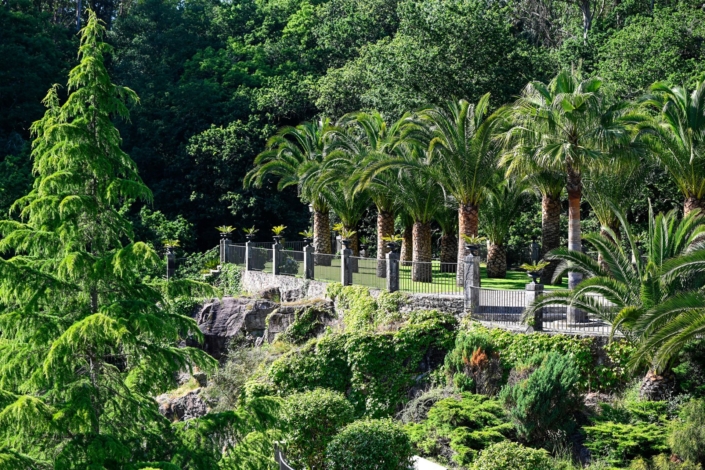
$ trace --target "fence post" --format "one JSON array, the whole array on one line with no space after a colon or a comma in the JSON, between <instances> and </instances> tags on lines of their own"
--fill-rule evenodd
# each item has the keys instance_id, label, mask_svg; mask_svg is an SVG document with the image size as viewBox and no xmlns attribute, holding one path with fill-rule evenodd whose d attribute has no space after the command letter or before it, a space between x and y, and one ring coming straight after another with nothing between
<instances>
[{"instance_id":1,"label":"fence post","mask_svg":"<svg viewBox=\"0 0 705 470\"><path fill-rule=\"evenodd\" d=\"M228 262L227 251L228 245L230 245L230 233L220 233L219 254L219 259L221 267Z\"/></svg>"},{"instance_id":2,"label":"fence post","mask_svg":"<svg viewBox=\"0 0 705 470\"><path fill-rule=\"evenodd\" d=\"M252 253L253 255L252 247L252 243L250 239L249 238L245 245L245 270L248 271L252 270Z\"/></svg>"},{"instance_id":3,"label":"fence post","mask_svg":"<svg viewBox=\"0 0 705 470\"><path fill-rule=\"evenodd\" d=\"M314 279L314 247L310 243L303 248L304 256L304 279Z\"/></svg>"},{"instance_id":4,"label":"fence post","mask_svg":"<svg viewBox=\"0 0 705 470\"><path fill-rule=\"evenodd\" d=\"M279 269L282 259L282 246L280 242L280 237L275 237L275 242L272 246L272 255L273 264L272 271L274 275L280 274Z\"/></svg>"},{"instance_id":5,"label":"fence post","mask_svg":"<svg viewBox=\"0 0 705 470\"><path fill-rule=\"evenodd\" d=\"M388 251L385 256L386 261L385 265L386 269L385 276L386 274L386 283L388 292L395 292L399 290L399 262L400 256L398 252L396 242L387 244Z\"/></svg>"},{"instance_id":6,"label":"fence post","mask_svg":"<svg viewBox=\"0 0 705 470\"><path fill-rule=\"evenodd\" d=\"M343 286L347 286L352 285L352 270L351 261L352 251L349 247L349 242L345 239L343 247L340 252L341 254L341 282Z\"/></svg>"},{"instance_id":7,"label":"fence post","mask_svg":"<svg viewBox=\"0 0 705 470\"><path fill-rule=\"evenodd\" d=\"M176 265L176 257L172 247L167 247L166 259L167 265L167 281L174 276Z\"/></svg>"},{"instance_id":8,"label":"fence post","mask_svg":"<svg viewBox=\"0 0 705 470\"><path fill-rule=\"evenodd\" d=\"M544 285L531 282L525 285L525 303L527 307L542 295L544 290ZM534 311L533 322L533 331L543 331L543 308Z\"/></svg>"},{"instance_id":9,"label":"fence post","mask_svg":"<svg viewBox=\"0 0 705 470\"><path fill-rule=\"evenodd\" d=\"M480 258L477 254L477 250L471 250L471 254L467 255L464 260L463 272L464 300L464 305L466 312L468 311L472 314L478 312L480 304L480 289L481 285L480 276Z\"/></svg>"}]
</instances>

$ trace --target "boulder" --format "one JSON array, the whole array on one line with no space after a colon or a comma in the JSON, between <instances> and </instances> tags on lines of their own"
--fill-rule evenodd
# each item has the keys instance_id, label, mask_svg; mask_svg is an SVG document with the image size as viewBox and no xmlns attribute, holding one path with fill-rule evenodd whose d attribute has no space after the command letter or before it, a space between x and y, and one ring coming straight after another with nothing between
<instances>
[{"instance_id":1,"label":"boulder","mask_svg":"<svg viewBox=\"0 0 705 470\"><path fill-rule=\"evenodd\" d=\"M269 300L240 297L225 297L205 304L195 315L195 319L204 337L203 349L217 359L222 358L227 351L229 341L238 336L256 338L263 336L266 328L266 317L280 305Z\"/></svg>"},{"instance_id":2,"label":"boulder","mask_svg":"<svg viewBox=\"0 0 705 470\"><path fill-rule=\"evenodd\" d=\"M198 388L181 396L172 398L167 394L160 395L156 399L159 405L159 412L171 421L183 421L204 416L209 411L206 403L200 395L203 388Z\"/></svg>"}]
</instances>

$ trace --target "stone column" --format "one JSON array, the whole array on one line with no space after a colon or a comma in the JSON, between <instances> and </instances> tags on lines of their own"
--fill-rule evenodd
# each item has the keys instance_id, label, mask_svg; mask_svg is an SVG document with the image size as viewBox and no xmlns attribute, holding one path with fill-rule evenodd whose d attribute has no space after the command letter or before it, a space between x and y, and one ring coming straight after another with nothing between
<instances>
[{"instance_id":1,"label":"stone column","mask_svg":"<svg viewBox=\"0 0 705 470\"><path fill-rule=\"evenodd\" d=\"M465 256L463 269L464 289L464 300L466 312L477 313L480 305L480 289L481 285L480 274L480 257L472 254Z\"/></svg>"},{"instance_id":2,"label":"stone column","mask_svg":"<svg viewBox=\"0 0 705 470\"><path fill-rule=\"evenodd\" d=\"M252 261L253 250L252 243L249 239L245 245L245 270L248 271L252 270L252 265L253 259Z\"/></svg>"},{"instance_id":3,"label":"stone column","mask_svg":"<svg viewBox=\"0 0 705 470\"><path fill-rule=\"evenodd\" d=\"M544 284L528 283L525 287L525 304L527 308L544 293ZM542 308L535 311L533 316L533 320L528 320L533 322L532 326L534 331L543 331L543 310Z\"/></svg>"},{"instance_id":4,"label":"stone column","mask_svg":"<svg viewBox=\"0 0 705 470\"><path fill-rule=\"evenodd\" d=\"M399 290L399 263L400 255L395 251L391 251L385 254L386 260L386 283L388 292L395 292Z\"/></svg>"},{"instance_id":5,"label":"stone column","mask_svg":"<svg viewBox=\"0 0 705 470\"><path fill-rule=\"evenodd\" d=\"M282 261L282 249L283 247L278 238L272 246L273 274L275 275L279 275L279 267Z\"/></svg>"},{"instance_id":6,"label":"stone column","mask_svg":"<svg viewBox=\"0 0 705 470\"><path fill-rule=\"evenodd\" d=\"M314 246L308 245L303 248L304 256L304 279L314 279Z\"/></svg>"},{"instance_id":7,"label":"stone column","mask_svg":"<svg viewBox=\"0 0 705 470\"><path fill-rule=\"evenodd\" d=\"M347 286L352 285L352 268L351 257L353 253L352 249L345 247L340 251L341 255L341 282L343 286Z\"/></svg>"},{"instance_id":8,"label":"stone column","mask_svg":"<svg viewBox=\"0 0 705 470\"><path fill-rule=\"evenodd\" d=\"M166 261L167 263L167 281L174 276L176 267L176 257L172 247L167 247Z\"/></svg>"},{"instance_id":9,"label":"stone column","mask_svg":"<svg viewBox=\"0 0 705 470\"><path fill-rule=\"evenodd\" d=\"M221 236L219 246L219 261L221 266L228 262L227 253L228 246L230 245L230 235L226 233L221 233Z\"/></svg>"}]
</instances>

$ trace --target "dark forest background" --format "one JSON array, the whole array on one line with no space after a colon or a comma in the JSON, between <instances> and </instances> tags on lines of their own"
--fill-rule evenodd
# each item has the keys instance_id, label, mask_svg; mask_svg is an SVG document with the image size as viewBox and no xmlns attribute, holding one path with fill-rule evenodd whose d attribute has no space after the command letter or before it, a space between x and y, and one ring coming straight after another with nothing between
<instances>
[{"instance_id":1,"label":"dark forest background","mask_svg":"<svg viewBox=\"0 0 705 470\"><path fill-rule=\"evenodd\" d=\"M109 27L109 41L115 49L108 67L114 82L130 87L140 96L140 103L131 110L131 121L119 123L124 148L138 164L142 178L154 193L154 205L131 208L139 236L145 239L179 238L186 250L207 249L217 244L216 225L256 226L265 234L272 225L287 224L291 235L309 226L309 209L299 202L295 188L278 193L272 183L260 189L243 189L242 179L276 128L326 116L335 119L350 111L373 108L393 119L409 110L459 97L473 101L491 91L493 108L512 100L531 79L547 80L564 68L602 77L616 96L633 98L657 80L689 85L704 78L705 5L695 1L641 0L526 0L504 1L472 0L95 0L85 3L60 0L4 0L0 7L0 211L4 213L31 186L30 125L43 115L42 99L53 82L64 84L68 70L76 64L78 10L94 9ZM662 170L654 168L630 198L631 219L640 219L646 213L649 195L659 211L680 205L682 200ZM517 222L531 225L537 234L540 228L534 220Z\"/></svg>"}]
</instances>

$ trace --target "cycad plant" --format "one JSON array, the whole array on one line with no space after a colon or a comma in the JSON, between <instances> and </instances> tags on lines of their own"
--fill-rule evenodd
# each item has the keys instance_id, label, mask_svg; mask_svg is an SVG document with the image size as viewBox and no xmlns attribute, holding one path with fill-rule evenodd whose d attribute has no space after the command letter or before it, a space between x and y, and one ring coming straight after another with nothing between
<instances>
[{"instance_id":1,"label":"cycad plant","mask_svg":"<svg viewBox=\"0 0 705 470\"><path fill-rule=\"evenodd\" d=\"M188 337L202 337L194 319L177 313L164 290L184 293L198 284L177 280L152 285L143 279L144 271L160 262L158 254L146 244L133 241L132 226L123 215L124 201L151 200L151 193L139 177L135 163L120 149L121 139L110 118L127 116L127 104L137 101L134 91L112 84L103 63L110 48L103 40L105 29L92 11L82 31L78 65L69 73L68 97L62 105L56 88L51 89L44 102L48 108L43 118L32 125L35 185L29 194L14 203L20 221L0 221L0 456L0 466L7 468L126 468L137 460L152 468L172 465L161 458L170 438L169 422L159 414L153 396L169 387L175 373L194 364L209 369L214 361L201 350L177 345Z\"/></svg>"},{"instance_id":2,"label":"cycad plant","mask_svg":"<svg viewBox=\"0 0 705 470\"><path fill-rule=\"evenodd\" d=\"M625 117L630 109L626 103L611 104L600 80L595 78L584 80L567 72L561 72L548 84L533 82L526 86L519 99L503 112L513 127L505 134L508 151L502 159L509 164L510 171L525 166L523 159L531 159L538 168L564 173L569 205L568 215L569 221L568 246L570 250L581 250L580 205L582 200L583 186L582 177L587 168L616 157L627 158L636 155L640 147L633 143L628 121ZM573 288L581 281L581 272L568 272L569 287ZM571 312L571 322L585 320L578 310Z\"/></svg>"},{"instance_id":3,"label":"cycad plant","mask_svg":"<svg viewBox=\"0 0 705 470\"><path fill-rule=\"evenodd\" d=\"M705 81L701 81L691 92L683 87L670 87L664 83L655 83L651 88L651 93L641 101L645 106L655 109L659 113L656 119L643 122L640 127L641 131L648 136L647 140L651 144L654 156L674 180L684 197L684 211L688 213L695 209L705 210Z\"/></svg>"},{"instance_id":4,"label":"cycad plant","mask_svg":"<svg viewBox=\"0 0 705 470\"><path fill-rule=\"evenodd\" d=\"M554 292L542 297L527 309L524 318L530 318L537 309L551 305L576 306L593 316L610 323L613 334L618 331L639 346L631 366L650 364L657 372L667 368L679 350L686 344L705 332L705 295L702 291L703 280L700 274L705 270L705 219L696 210L679 220L677 210L655 216L650 214L648 233L641 253L638 241L622 213L615 209L629 249L613 242L615 234L607 227L604 234L589 234L584 237L602 257L602 263L583 253L562 248L553 251L548 257L563 260L560 270L577 270L587 277L574 290Z\"/></svg>"},{"instance_id":5,"label":"cycad plant","mask_svg":"<svg viewBox=\"0 0 705 470\"><path fill-rule=\"evenodd\" d=\"M327 192L321 192L318 182L321 166L329 151L327 135L333 126L327 119L316 122L307 122L294 127L284 127L267 142L266 150L256 157L254 163L255 167L247 174L244 180L245 187L251 186L260 187L268 176L279 177L278 190L294 185L298 186L302 201L311 204L314 215L314 238L313 245L317 253L332 253L330 234L330 206L326 198Z\"/></svg>"},{"instance_id":6,"label":"cycad plant","mask_svg":"<svg viewBox=\"0 0 705 470\"><path fill-rule=\"evenodd\" d=\"M489 241L487 257L487 277L492 278L505 278L507 269L507 253L505 244L512 224L521 211L521 205L525 198L528 186L525 180L505 179L503 173L497 175L494 186L487 190L487 194L481 205L480 220L481 227Z\"/></svg>"}]
</instances>

